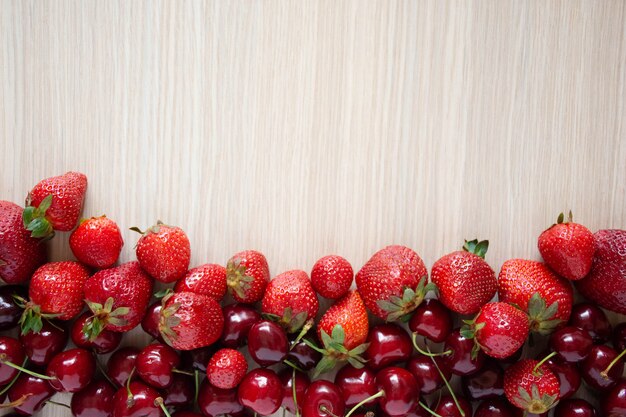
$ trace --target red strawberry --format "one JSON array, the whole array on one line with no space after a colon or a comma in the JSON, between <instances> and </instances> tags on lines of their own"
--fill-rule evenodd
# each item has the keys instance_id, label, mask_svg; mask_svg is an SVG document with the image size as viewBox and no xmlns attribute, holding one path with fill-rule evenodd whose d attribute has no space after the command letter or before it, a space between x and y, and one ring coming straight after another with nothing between
<instances>
[{"instance_id":1,"label":"red strawberry","mask_svg":"<svg viewBox=\"0 0 626 417\"><path fill-rule=\"evenodd\" d=\"M262 299L264 293L267 285L270 279L270 274L268 264L264 255L257 251L251 250L247 250L238 253L230 258L227 264L227 283L229 291L236 301L244 303L254 303Z\"/></svg>"},{"instance_id":2,"label":"red strawberry","mask_svg":"<svg viewBox=\"0 0 626 417\"><path fill-rule=\"evenodd\" d=\"M116 267L103 270L98 272L88 279L85 285L85 301L93 313L93 317L83 329L89 340L94 340L104 328L111 331L124 332L131 330L140 323L145 313L152 294L153 286L153 281L142 269L137 261L126 263Z\"/></svg>"},{"instance_id":3,"label":"red strawberry","mask_svg":"<svg viewBox=\"0 0 626 417\"><path fill-rule=\"evenodd\" d=\"M615 230L601 230L595 233L594 237L595 243L595 253L592 270L586 278L576 282L577 288L584 296L605 308L626 315L626 230Z\"/></svg>"},{"instance_id":4,"label":"red strawberry","mask_svg":"<svg viewBox=\"0 0 626 417\"><path fill-rule=\"evenodd\" d=\"M101 216L83 220L77 228L72 233L69 241L71 250L78 260L83 263L94 268L101 269L108 268L114 265L118 258L124 243L120 230L116 223L105 216Z\"/></svg>"},{"instance_id":5,"label":"red strawberry","mask_svg":"<svg viewBox=\"0 0 626 417\"><path fill-rule=\"evenodd\" d=\"M29 288L29 296L30 300L27 304L21 319L22 335L30 332L39 333L42 327L42 317L55 318L62 320L70 320L79 314L83 308L84 289L85 283L89 277L89 271L79 263L70 261L48 263L43 265L33 274Z\"/></svg>"},{"instance_id":6,"label":"red strawberry","mask_svg":"<svg viewBox=\"0 0 626 417\"><path fill-rule=\"evenodd\" d=\"M159 281L165 283L170 283L181 279L187 271L189 265L191 253L190 250L190 243L187 236L183 230L178 227L167 225L158 220L156 224L143 232L136 226L130 229L142 234L136 246L136 256L141 266L150 276Z\"/></svg>"},{"instance_id":7,"label":"red strawberry","mask_svg":"<svg viewBox=\"0 0 626 417\"><path fill-rule=\"evenodd\" d=\"M376 316L389 321L397 320L409 314L420 304L427 292L431 289L431 285L427 283L427 271L422 260L416 252L404 246L392 245L379 251L373 255L357 274L355 279L358 290L367 308Z\"/></svg>"},{"instance_id":8,"label":"red strawberry","mask_svg":"<svg viewBox=\"0 0 626 417\"><path fill-rule=\"evenodd\" d=\"M512 259L506 261L502 266L498 280L498 293L500 301L516 305L528 313L530 321L531 331L547 334L553 331L568 320L571 312L573 300L573 290L569 281L554 274L545 264L535 261L519 259Z\"/></svg>"},{"instance_id":9,"label":"red strawberry","mask_svg":"<svg viewBox=\"0 0 626 417\"><path fill-rule=\"evenodd\" d=\"M468 326L464 326L461 332L464 338L474 338L476 343L475 347L481 349L488 355L495 358L501 359L509 357L516 353L522 346L528 337L529 331L529 321L527 315L519 309L507 303L501 302L492 302L484 305L476 317L473 321L467 321Z\"/></svg>"},{"instance_id":10,"label":"red strawberry","mask_svg":"<svg viewBox=\"0 0 626 417\"><path fill-rule=\"evenodd\" d=\"M191 350L209 346L218 340L221 335L224 324L224 319L221 308L216 300L207 296L190 292L181 292L179 293L171 293L163 298L159 327L160 334L168 344L178 350Z\"/></svg>"},{"instance_id":11,"label":"red strawberry","mask_svg":"<svg viewBox=\"0 0 626 417\"><path fill-rule=\"evenodd\" d=\"M314 319L318 311L319 303L306 272L299 270L291 270L283 273L277 276L268 284L262 300L262 312L273 316L290 332L294 332L300 329L308 319Z\"/></svg>"},{"instance_id":12,"label":"red strawberry","mask_svg":"<svg viewBox=\"0 0 626 417\"><path fill-rule=\"evenodd\" d=\"M248 366L245 358L243 354L236 350L228 348L224 348L217 351L211 358L208 363L206 372L209 382L214 386L221 389L232 389L237 387L247 372Z\"/></svg>"},{"instance_id":13,"label":"red strawberry","mask_svg":"<svg viewBox=\"0 0 626 417\"><path fill-rule=\"evenodd\" d=\"M318 339L324 344L322 350L324 357L318 364L316 368L316 375L333 369L338 362L347 361L357 368L362 368L365 360L361 355L369 345L365 344L369 330L369 325L367 312L360 294L356 291L351 291L330 307L322 317L317 326Z\"/></svg>"},{"instance_id":14,"label":"red strawberry","mask_svg":"<svg viewBox=\"0 0 626 417\"><path fill-rule=\"evenodd\" d=\"M220 301L224 296L227 290L226 279L226 270L223 266L216 264L205 264L189 270L183 278L177 282L174 288L174 292L192 292L208 296Z\"/></svg>"},{"instance_id":15,"label":"red strawberry","mask_svg":"<svg viewBox=\"0 0 626 417\"><path fill-rule=\"evenodd\" d=\"M432 267L431 280L439 289L439 300L449 309L461 314L474 314L486 303L492 299L497 290L497 282L495 273L484 259L489 242L475 240L466 241L462 251L453 252L440 258Z\"/></svg>"},{"instance_id":16,"label":"red strawberry","mask_svg":"<svg viewBox=\"0 0 626 417\"><path fill-rule=\"evenodd\" d=\"M543 414L551 408L556 405L559 398L560 388L558 377L544 365L537 367L540 363L538 360L526 359L514 364L506 370L504 378L504 389L507 399L515 406L534 414Z\"/></svg>"},{"instance_id":17,"label":"red strawberry","mask_svg":"<svg viewBox=\"0 0 626 417\"><path fill-rule=\"evenodd\" d=\"M311 282L315 291L324 297L332 299L338 299L344 296L351 287L354 275L353 270L349 262L343 257L336 255L330 255L320 258L314 265L311 274Z\"/></svg>"},{"instance_id":18,"label":"red strawberry","mask_svg":"<svg viewBox=\"0 0 626 417\"><path fill-rule=\"evenodd\" d=\"M52 237L55 231L70 231L76 226L82 210L87 187L87 178L83 173L69 172L60 176L52 177L42 180L32 189L27 198L26 205L23 215L24 226L31 232L33 237Z\"/></svg>"},{"instance_id":19,"label":"red strawberry","mask_svg":"<svg viewBox=\"0 0 626 417\"><path fill-rule=\"evenodd\" d=\"M573 222L571 210L567 222L564 222L564 216L562 212L559 216L556 223L541 234L538 240L538 248L546 264L555 271L559 275L571 280L579 280L586 276L590 271L592 264L594 252L594 243L593 234L585 226Z\"/></svg>"},{"instance_id":20,"label":"red strawberry","mask_svg":"<svg viewBox=\"0 0 626 417\"><path fill-rule=\"evenodd\" d=\"M6 201L0 201L0 278L5 282L11 284L20 283L28 280L36 269L41 265L45 263L47 258L45 242L31 237L29 232L24 228L22 217L23 209L16 204Z\"/></svg>"}]
</instances>

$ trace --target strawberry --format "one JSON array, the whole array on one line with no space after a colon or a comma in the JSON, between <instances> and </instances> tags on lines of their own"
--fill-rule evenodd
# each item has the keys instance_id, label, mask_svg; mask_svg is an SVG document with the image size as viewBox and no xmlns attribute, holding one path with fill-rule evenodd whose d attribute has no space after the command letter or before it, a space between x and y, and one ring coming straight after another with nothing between
<instances>
[{"instance_id":1,"label":"strawberry","mask_svg":"<svg viewBox=\"0 0 626 417\"><path fill-rule=\"evenodd\" d=\"M488 355L495 358L501 359L509 357L516 353L522 346L528 337L529 333L529 321L527 315L519 309L507 303L501 302L492 302L484 305L474 320L470 321L465 321L466 324L461 331L462 336L469 339L474 338L476 349L481 349Z\"/></svg>"},{"instance_id":2,"label":"strawberry","mask_svg":"<svg viewBox=\"0 0 626 417\"><path fill-rule=\"evenodd\" d=\"M82 330L92 342L104 329L117 332L126 332L137 326L141 321L145 313L152 294L153 286L153 281L142 269L137 261L133 261L111 268L99 271L89 278L85 284L85 301L93 314L92 318Z\"/></svg>"},{"instance_id":3,"label":"strawberry","mask_svg":"<svg viewBox=\"0 0 626 417\"><path fill-rule=\"evenodd\" d=\"M33 237L52 237L55 231L70 231L76 226L82 210L87 187L87 178L84 174L75 172L68 172L60 176L52 177L40 181L30 192L27 197L26 208L23 213L24 226L30 231Z\"/></svg>"},{"instance_id":4,"label":"strawberry","mask_svg":"<svg viewBox=\"0 0 626 417\"><path fill-rule=\"evenodd\" d=\"M205 264L189 270L183 278L177 282L174 288L174 292L192 292L208 296L220 301L224 296L227 290L226 277L226 270L223 266L216 264Z\"/></svg>"},{"instance_id":5,"label":"strawberry","mask_svg":"<svg viewBox=\"0 0 626 417\"><path fill-rule=\"evenodd\" d=\"M61 320L70 320L79 314L83 310L84 287L90 272L80 263L69 261L64 262L54 262L45 264L36 270L32 277L29 288L29 302L25 304L25 310L20 321L23 335L30 332L39 333L43 325L42 318L57 318Z\"/></svg>"},{"instance_id":6,"label":"strawberry","mask_svg":"<svg viewBox=\"0 0 626 417\"><path fill-rule=\"evenodd\" d=\"M69 241L70 247L73 253L79 261L91 267L99 269L109 268L114 265L118 258L124 243L120 230L116 223L112 220L103 215L99 217L93 217L89 219L84 219L72 233Z\"/></svg>"},{"instance_id":7,"label":"strawberry","mask_svg":"<svg viewBox=\"0 0 626 417\"><path fill-rule=\"evenodd\" d=\"M237 387L247 372L248 366L245 358L243 354L236 350L228 348L224 348L217 351L211 358L208 363L206 371L207 377L210 383L214 386L221 389L232 389Z\"/></svg>"},{"instance_id":8,"label":"strawberry","mask_svg":"<svg viewBox=\"0 0 626 417\"><path fill-rule=\"evenodd\" d=\"M14 203L6 201L0 201L0 278L5 282L11 284L21 283L28 280L36 269L46 262L47 256L46 246L44 242L38 239L31 237L29 232L24 228L22 217L23 209Z\"/></svg>"},{"instance_id":9,"label":"strawberry","mask_svg":"<svg viewBox=\"0 0 626 417\"><path fill-rule=\"evenodd\" d=\"M209 346L218 340L222 332L224 324L224 319L221 308L216 300L207 296L190 292L182 292L178 293L171 293L163 298L159 324L159 330L164 341L175 349L182 350L191 350Z\"/></svg>"},{"instance_id":10,"label":"strawberry","mask_svg":"<svg viewBox=\"0 0 626 417\"><path fill-rule=\"evenodd\" d=\"M318 338L323 342L323 349L314 348L324 355L323 359L319 362L316 368L316 374L321 374L334 368L337 363L347 361L355 367L363 368L365 360L361 355L369 347L365 342L368 336L369 326L367 311L360 295L357 291L351 291L330 307L322 317L317 326ZM308 339L304 341L309 345Z\"/></svg>"},{"instance_id":11,"label":"strawberry","mask_svg":"<svg viewBox=\"0 0 626 417\"><path fill-rule=\"evenodd\" d=\"M331 299L338 299L344 296L348 291L352 284L354 273L351 265L345 258L335 255L329 255L318 260L314 265L311 274L311 282L313 287L316 292L324 297Z\"/></svg>"},{"instance_id":12,"label":"strawberry","mask_svg":"<svg viewBox=\"0 0 626 417\"><path fill-rule=\"evenodd\" d=\"M270 274L267 260L263 254L254 250L247 250L238 253L229 259L226 270L228 290L236 301L243 303L254 303L262 299L264 293L267 285L270 279Z\"/></svg>"},{"instance_id":13,"label":"strawberry","mask_svg":"<svg viewBox=\"0 0 626 417\"><path fill-rule=\"evenodd\" d=\"M444 256L435 262L432 268L431 280L439 289L439 299L448 309L461 314L474 314L486 303L493 298L497 290L497 282L495 273L484 259L490 242L474 240L466 241L462 251L456 251Z\"/></svg>"},{"instance_id":14,"label":"strawberry","mask_svg":"<svg viewBox=\"0 0 626 417\"><path fill-rule=\"evenodd\" d=\"M170 283L180 279L186 274L190 259L190 243L187 236L183 230L177 227L167 225L158 220L156 224L143 232L137 227L130 228L142 235L136 246L136 256L141 266L150 276L159 281L165 283Z\"/></svg>"},{"instance_id":15,"label":"strawberry","mask_svg":"<svg viewBox=\"0 0 626 417\"><path fill-rule=\"evenodd\" d=\"M287 331L292 333L300 329L308 319L313 320L318 312L319 303L306 272L299 270L291 270L278 275L268 284L262 300L262 312L276 320L287 329Z\"/></svg>"},{"instance_id":16,"label":"strawberry","mask_svg":"<svg viewBox=\"0 0 626 417\"><path fill-rule=\"evenodd\" d=\"M593 234L585 226L573 222L571 210L568 219L565 223L563 212L558 216L557 223L553 225L542 233L539 237L538 242L538 248L546 264L551 268L559 275L571 280L579 280L586 276L590 271L592 264L594 252L594 243Z\"/></svg>"},{"instance_id":17,"label":"strawberry","mask_svg":"<svg viewBox=\"0 0 626 417\"><path fill-rule=\"evenodd\" d=\"M388 321L394 321L407 316L421 303L425 295L433 286L427 283L427 271L419 255L409 248L397 245L388 246L374 254L355 276L356 284L359 292L367 308L376 316Z\"/></svg>"},{"instance_id":18,"label":"strawberry","mask_svg":"<svg viewBox=\"0 0 626 417\"><path fill-rule=\"evenodd\" d=\"M569 281L554 274L545 264L536 261L519 259L512 259L506 261L502 266L498 280L498 291L499 301L510 303L516 305L529 314L531 331L543 334L549 334L562 324L567 322L571 312L573 300L573 290Z\"/></svg>"},{"instance_id":19,"label":"strawberry","mask_svg":"<svg viewBox=\"0 0 626 417\"><path fill-rule=\"evenodd\" d=\"M515 406L534 414L542 414L546 412L556 404L559 398L560 388L559 378L546 366L536 360L526 359L514 364L506 370L504 377L504 389L507 399Z\"/></svg>"},{"instance_id":20,"label":"strawberry","mask_svg":"<svg viewBox=\"0 0 626 417\"><path fill-rule=\"evenodd\" d=\"M595 233L594 237L595 245L595 253L592 270L588 276L576 283L577 288L584 296L605 308L626 315L626 230L615 230L601 230Z\"/></svg>"}]
</instances>

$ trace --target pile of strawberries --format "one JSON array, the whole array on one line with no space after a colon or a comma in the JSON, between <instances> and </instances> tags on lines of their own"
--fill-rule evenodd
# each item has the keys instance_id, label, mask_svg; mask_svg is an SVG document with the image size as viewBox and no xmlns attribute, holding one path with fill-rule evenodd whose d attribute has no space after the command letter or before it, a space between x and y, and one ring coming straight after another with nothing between
<instances>
[{"instance_id":1,"label":"pile of strawberries","mask_svg":"<svg viewBox=\"0 0 626 417\"><path fill-rule=\"evenodd\" d=\"M335 254L318 259L310 273L296 269L271 277L266 257L252 249L234 255L224 264L204 264L190 268L190 241L182 229L159 222L140 233L136 246L136 261L116 265L124 243L117 223L105 216L80 219L88 181L84 174L71 172L41 181L29 192L25 208L0 200L0 277L7 285L0 287L0 408L12 408L14 415L31 415L46 407L68 406L75 417L174 417L271 415L281 408L299 417L445 416L482 417L534 415L626 417L626 381L624 377L626 322L611 326L603 309L626 315L626 230L602 230L594 233L563 215L537 239L543 262L515 258L504 262L498 276L485 260L488 241L466 241L463 249L446 255L433 264L430 275L418 253L404 246L388 246L375 253L355 275L349 261ZM47 262L47 247L57 231L67 232L75 261ZM124 333L140 325L154 340L146 347L120 347ZM600 410L575 395L583 382L600 397ZM70 405L50 400L56 392L72 393ZM319 296L335 301L325 312L319 311ZM575 289L588 300L574 304ZM223 307L225 297L236 301Z\"/></svg>"}]
</instances>

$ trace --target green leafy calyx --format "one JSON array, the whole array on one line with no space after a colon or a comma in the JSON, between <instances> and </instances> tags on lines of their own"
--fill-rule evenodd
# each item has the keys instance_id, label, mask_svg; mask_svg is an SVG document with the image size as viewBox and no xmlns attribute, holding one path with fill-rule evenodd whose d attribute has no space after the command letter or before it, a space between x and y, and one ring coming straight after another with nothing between
<instances>
[{"instance_id":1,"label":"green leafy calyx","mask_svg":"<svg viewBox=\"0 0 626 417\"><path fill-rule=\"evenodd\" d=\"M464 251L474 254L484 259L489 247L489 240L478 241L478 238L470 241L466 240L463 248Z\"/></svg>"},{"instance_id":2,"label":"green leafy calyx","mask_svg":"<svg viewBox=\"0 0 626 417\"><path fill-rule=\"evenodd\" d=\"M410 313L420 305L429 291L437 291L437 286L433 283L427 283L427 276L423 276L414 290L406 286L403 290L402 297L394 295L390 296L388 300L378 300L377 305L387 313L386 321L395 321L400 320L405 321L410 318Z\"/></svg>"},{"instance_id":3,"label":"green leafy calyx","mask_svg":"<svg viewBox=\"0 0 626 417\"><path fill-rule=\"evenodd\" d=\"M362 344L350 350L345 347L345 332L343 328L340 324L336 324L333 328L330 335L324 330L321 331L321 339L323 348L320 348L307 339L302 339L306 344L323 355L323 358L318 362L314 373L315 377L331 370L338 364L344 362L349 362L354 368L364 368L366 360L362 355L369 347L369 343Z\"/></svg>"},{"instance_id":4,"label":"green leafy calyx","mask_svg":"<svg viewBox=\"0 0 626 417\"><path fill-rule=\"evenodd\" d=\"M22 215L24 226L27 230L31 232L31 236L35 238L42 238L49 239L54 236L54 231L51 222L46 217L46 212L51 206L53 197L52 194L45 197L41 202L38 207L31 206L31 195L29 194L25 205L27 206L24 210Z\"/></svg>"},{"instance_id":5,"label":"green leafy calyx","mask_svg":"<svg viewBox=\"0 0 626 417\"><path fill-rule=\"evenodd\" d=\"M94 341L98 336L109 324L117 326L123 326L127 324L127 320L122 317L126 315L130 312L130 308L126 307L119 307L113 310L114 299L110 297L106 300L104 305L86 300L86 304L93 314L86 322L82 330L89 341Z\"/></svg>"},{"instance_id":6,"label":"green leafy calyx","mask_svg":"<svg viewBox=\"0 0 626 417\"><path fill-rule=\"evenodd\" d=\"M553 318L556 316L558 309L558 302L556 301L549 306L547 306L545 299L537 292L535 292L530 299L528 305L528 313L531 331L544 335L551 334L562 322L562 320Z\"/></svg>"}]
</instances>

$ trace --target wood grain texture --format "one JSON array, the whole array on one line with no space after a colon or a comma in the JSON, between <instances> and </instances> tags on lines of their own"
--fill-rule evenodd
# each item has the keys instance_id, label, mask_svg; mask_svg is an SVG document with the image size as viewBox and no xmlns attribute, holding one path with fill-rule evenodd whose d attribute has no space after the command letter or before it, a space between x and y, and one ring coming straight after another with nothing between
<instances>
[{"instance_id":1,"label":"wood grain texture","mask_svg":"<svg viewBox=\"0 0 626 417\"><path fill-rule=\"evenodd\" d=\"M84 171L90 179L85 215L108 214L125 229L124 261L132 258L136 237L126 229L134 225L144 227L159 219L185 228L192 242L192 264L209 261L222 262L239 249L256 248L267 254L273 274L292 268L309 269L317 258L328 253L342 253L358 269L376 249L395 242L415 248L429 266L443 254L458 248L464 237L490 238L489 261L496 271L507 257L538 257L535 238L563 210L572 209L576 219L592 228L626 227L626 3L619 1L249 1L34 1L0 0L0 154L1 198L19 202L39 179L71 170ZM55 238L54 259L68 257L67 234ZM70 415L62 409L48 407L41 415L58 417ZM126 343L146 340L135 334Z\"/></svg>"}]
</instances>

